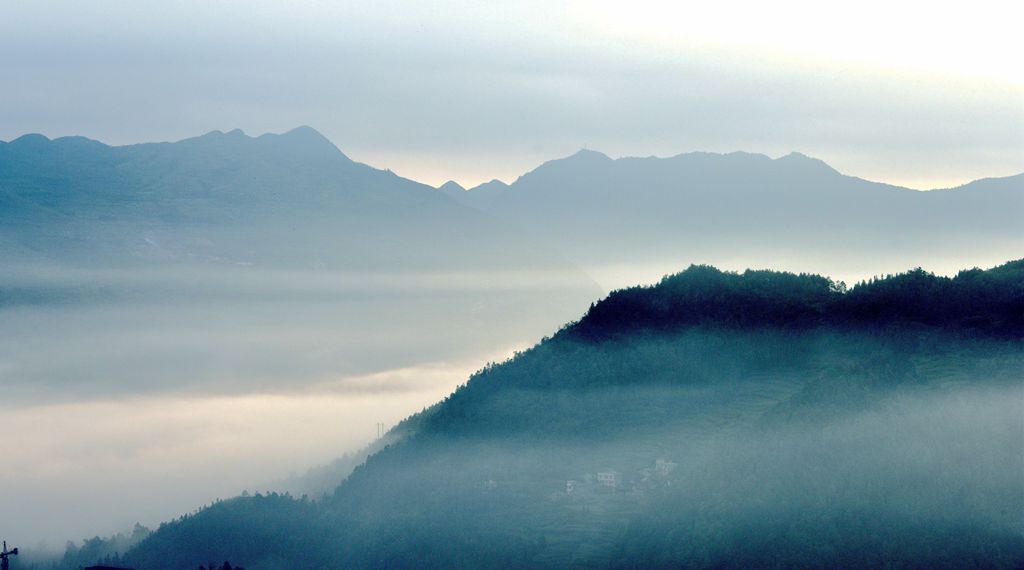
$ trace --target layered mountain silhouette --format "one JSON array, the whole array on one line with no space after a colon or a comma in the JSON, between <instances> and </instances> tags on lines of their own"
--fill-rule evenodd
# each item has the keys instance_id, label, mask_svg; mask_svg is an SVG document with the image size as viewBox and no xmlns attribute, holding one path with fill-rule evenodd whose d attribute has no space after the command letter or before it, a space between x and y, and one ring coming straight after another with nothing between
<instances>
[{"instance_id":1,"label":"layered mountain silhouette","mask_svg":"<svg viewBox=\"0 0 1024 570\"><path fill-rule=\"evenodd\" d=\"M454 181L447 182L437 189L464 204L482 210L489 210L508 190L510 186L499 180L495 179L467 190Z\"/></svg>"},{"instance_id":2,"label":"layered mountain silhouette","mask_svg":"<svg viewBox=\"0 0 1024 570\"><path fill-rule=\"evenodd\" d=\"M921 255L959 255L970 261L973 254L998 253L1003 259L1017 255L1024 242L1024 175L980 180L960 187L922 192L843 175L821 161L795 152L775 160L763 155L737 152L729 154L691 153L665 158L613 158L585 149L569 157L544 163L498 192L491 183L465 192L448 193L466 204L484 210L558 246L562 251L585 266L650 258L713 259L743 251L758 259L769 255L817 252L843 253L851 256L904 250L915 263L922 263Z\"/></svg>"},{"instance_id":3,"label":"layered mountain silhouette","mask_svg":"<svg viewBox=\"0 0 1024 570\"><path fill-rule=\"evenodd\" d=\"M433 191L429 187L353 161L311 127L301 127L285 133L250 137L239 131L215 132L178 142L111 147L79 136L50 140L40 135L27 135L0 145L0 250L4 261L51 261L82 266L174 262L312 267L442 270L455 268L566 267L565 261L545 247L510 228Z\"/></svg>"},{"instance_id":4,"label":"layered mountain silhouette","mask_svg":"<svg viewBox=\"0 0 1024 570\"><path fill-rule=\"evenodd\" d=\"M142 568L185 568L223 559L251 568L454 567L1019 567L1024 556L1020 519L1020 371L1024 365L1024 263L1016 261L988 270L966 270L951 279L916 270L851 287L817 275L754 271L737 274L698 265L651 286L618 290L553 335L504 363L487 366L443 401L411 417L370 448L372 455L328 496L318 501L278 494L239 497L214 504L139 536L127 554L93 541L85 552ZM350 160L315 130L304 127L279 135L248 136L240 131L216 132L178 142L111 147L85 138L30 135L0 145L0 263L127 268L180 264L372 271L485 271L503 286L507 271L558 272L578 289L566 299L543 291L545 311L564 310L593 284L558 253L584 264L786 251L878 255L889 251L967 256L1020 250L1023 176L978 181L959 188L920 192L844 176L822 162L796 153L777 159L742 153L617 159L589 151L546 163L508 186L497 180L467 191L452 182L435 189ZM95 563L69 551L65 568ZM429 313L431 329L446 320L447 309ZM505 314L523 311L512 299Z\"/></svg>"},{"instance_id":5,"label":"layered mountain silhouette","mask_svg":"<svg viewBox=\"0 0 1024 570\"><path fill-rule=\"evenodd\" d=\"M592 307L582 319L505 363L486 367L443 402L408 419L390 433L388 445L370 457L329 497L317 502L273 493L219 502L161 527L123 558L140 567L190 567L209 559L228 559L259 568L327 567L859 567L1013 567L1024 560L1024 538L1020 533L1020 458L1019 403L1024 325L1024 262L1017 261L986 271L969 269L950 279L917 270L862 284L848 291L826 277L759 271L736 274L697 265L654 286L620 290Z\"/></svg>"},{"instance_id":6,"label":"layered mountain silhouette","mask_svg":"<svg viewBox=\"0 0 1024 570\"><path fill-rule=\"evenodd\" d=\"M508 186L497 179L468 190L451 181L432 193L429 187L353 161L312 128L301 127L283 134L250 137L239 131L215 132L178 142L111 147L79 136L54 139L30 134L0 145L0 242L4 259L53 259L87 265L168 261L354 267L475 267L501 265L561 266L556 250L585 266L649 259L716 259L727 255L830 254L869 255L902 251L908 256L1015 256L1023 244L1024 175L981 180L957 188L920 192L842 175L821 161L796 153L773 160L763 155L691 153L668 158L611 158L591 150L545 163Z\"/></svg>"}]
</instances>

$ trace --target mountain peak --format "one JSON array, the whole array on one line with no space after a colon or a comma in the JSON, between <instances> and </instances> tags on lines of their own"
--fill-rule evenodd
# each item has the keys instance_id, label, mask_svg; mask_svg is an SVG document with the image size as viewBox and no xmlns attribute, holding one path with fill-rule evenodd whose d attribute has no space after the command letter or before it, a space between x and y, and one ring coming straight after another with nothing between
<instances>
[{"instance_id":1,"label":"mountain peak","mask_svg":"<svg viewBox=\"0 0 1024 570\"><path fill-rule=\"evenodd\" d=\"M221 137L226 133L220 130L214 129L199 136L194 138L199 139L215 139Z\"/></svg>"},{"instance_id":2,"label":"mountain peak","mask_svg":"<svg viewBox=\"0 0 1024 570\"><path fill-rule=\"evenodd\" d=\"M949 330L968 329L976 333L1024 336L1024 318L1006 318L1010 303L1019 302L1021 294L1013 301L983 293L1003 288L1009 292L1024 274L1024 260L1014 260L983 272L991 281L975 279L982 271L960 273L955 277L942 277L918 268L877 281L861 284L849 289L822 275L749 269L741 273L720 270L710 265L692 265L680 273L666 276L652 288L639 286L615 291L592 307L583 318L564 331L566 335L594 340L646 330L662 331L709 325L800 328L823 325L849 329L854 327L879 325L930 326ZM945 298L970 299L961 306L950 306L931 300ZM925 300L916 291L931 291Z\"/></svg>"},{"instance_id":3,"label":"mountain peak","mask_svg":"<svg viewBox=\"0 0 1024 570\"><path fill-rule=\"evenodd\" d=\"M833 173L838 172L822 160L808 156L802 153L795 151L774 160L779 163L784 164L801 165L806 168L812 168Z\"/></svg>"},{"instance_id":4,"label":"mountain peak","mask_svg":"<svg viewBox=\"0 0 1024 570\"><path fill-rule=\"evenodd\" d=\"M37 133L29 133L12 140L9 144L16 145L32 145L50 142L50 139L44 135Z\"/></svg>"},{"instance_id":5,"label":"mountain peak","mask_svg":"<svg viewBox=\"0 0 1024 570\"><path fill-rule=\"evenodd\" d=\"M323 155L340 156L347 158L333 143L317 130L306 125L302 125L281 134L265 134L258 138L267 138L276 140L298 150L309 153L318 153Z\"/></svg>"},{"instance_id":6,"label":"mountain peak","mask_svg":"<svg viewBox=\"0 0 1024 570\"><path fill-rule=\"evenodd\" d=\"M453 180L449 180L436 189L446 192L464 192L467 190L462 186Z\"/></svg>"},{"instance_id":7,"label":"mountain peak","mask_svg":"<svg viewBox=\"0 0 1024 570\"><path fill-rule=\"evenodd\" d=\"M335 145L316 130L308 126L300 126L283 133L268 133L255 137L247 135L243 130L236 128L226 132L218 130L213 130L191 140L232 144L236 142L256 142L280 145L306 152L314 151L328 151L332 154L341 154Z\"/></svg>"},{"instance_id":8,"label":"mountain peak","mask_svg":"<svg viewBox=\"0 0 1024 570\"><path fill-rule=\"evenodd\" d=\"M301 139L326 141L329 142L327 138L315 129L307 125L301 125L279 135L279 136L283 137Z\"/></svg>"},{"instance_id":9,"label":"mountain peak","mask_svg":"<svg viewBox=\"0 0 1024 570\"><path fill-rule=\"evenodd\" d=\"M592 160L611 161L612 159L606 155L598 151L584 148L569 156L567 159L582 160Z\"/></svg>"},{"instance_id":10,"label":"mountain peak","mask_svg":"<svg viewBox=\"0 0 1024 570\"><path fill-rule=\"evenodd\" d=\"M579 175L592 176L602 176L598 173L603 172L616 163L613 159L600 152L587 149L582 149L569 156L545 162L533 170L519 177L514 184L518 185L528 180L545 179L552 177L558 178L564 181Z\"/></svg>"},{"instance_id":11,"label":"mountain peak","mask_svg":"<svg viewBox=\"0 0 1024 570\"><path fill-rule=\"evenodd\" d=\"M509 188L509 185L502 181L497 179L492 179L491 181L480 184L472 188L468 189L468 192L489 191L502 191Z\"/></svg>"}]
</instances>

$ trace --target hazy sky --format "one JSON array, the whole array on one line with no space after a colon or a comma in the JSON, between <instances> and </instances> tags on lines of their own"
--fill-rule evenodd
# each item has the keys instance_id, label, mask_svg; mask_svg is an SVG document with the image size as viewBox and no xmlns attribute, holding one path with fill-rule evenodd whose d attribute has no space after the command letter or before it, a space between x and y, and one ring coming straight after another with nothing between
<instances>
[{"instance_id":1,"label":"hazy sky","mask_svg":"<svg viewBox=\"0 0 1024 570\"><path fill-rule=\"evenodd\" d=\"M215 129L281 133L304 123L319 129L350 157L436 186L450 178L469 186L494 178L509 181L542 162L587 147L616 156L743 150L778 156L795 150L823 159L848 174L920 188L939 187L1024 171L1024 42L1019 30L1024 10L1013 3L977 1L948 7L936 2L772 3L685 2L389 2L5 0L0 2L0 141L37 131L49 136L84 135L112 144L184 139ZM587 303L560 315L535 302L504 304L440 294L423 304L419 329L393 300L324 307L236 303L214 311L202 306L41 307L5 309L0 317L0 379L8 399L0 423L5 445L18 451L17 469L0 470L0 536L24 547L42 538L56 542L167 519L245 486L323 462L370 440L377 421L389 424L437 400L489 359L499 359L581 313ZM608 268L601 283L628 284L682 268L678 266ZM359 371L337 371L337 363L357 353L375 365ZM446 333L433 332L436 312L445 313ZM376 311L372 320L351 306ZM254 368L263 383L250 386ZM866 275L881 269L876 258Z\"/></svg>"},{"instance_id":2,"label":"hazy sky","mask_svg":"<svg viewBox=\"0 0 1024 570\"><path fill-rule=\"evenodd\" d=\"M791 1L764 3L708 2L460 2L108 1L13 1L0 4L0 139L8 140L31 131L53 136L80 134L115 144L186 138L214 129L241 128L251 134L283 131L304 123L319 129L352 158L436 185L451 177L468 186L496 177L509 181L543 161L589 146L612 155L670 155L692 150L763 152L774 156L796 150L821 158L845 173L921 188L955 185L975 178L1024 172L1024 73L1017 57L1024 49L1019 27L1024 11L1017 2L938 3L873 1L843 4Z\"/></svg>"}]
</instances>

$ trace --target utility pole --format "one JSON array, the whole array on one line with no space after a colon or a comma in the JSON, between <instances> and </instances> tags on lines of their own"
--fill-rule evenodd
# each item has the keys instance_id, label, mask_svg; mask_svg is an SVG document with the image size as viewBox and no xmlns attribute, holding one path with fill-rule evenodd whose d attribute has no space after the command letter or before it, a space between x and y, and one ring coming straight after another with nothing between
<instances>
[{"instance_id":1,"label":"utility pole","mask_svg":"<svg viewBox=\"0 0 1024 570\"><path fill-rule=\"evenodd\" d=\"M18 556L18 548L14 548L8 552L6 541L3 541L2 551L0 551L0 570L9 570L9 556Z\"/></svg>"}]
</instances>

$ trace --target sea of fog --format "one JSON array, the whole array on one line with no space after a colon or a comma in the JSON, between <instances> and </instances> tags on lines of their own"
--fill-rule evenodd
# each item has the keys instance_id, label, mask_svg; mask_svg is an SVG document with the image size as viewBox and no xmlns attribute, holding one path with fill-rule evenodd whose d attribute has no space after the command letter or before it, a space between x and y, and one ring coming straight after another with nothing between
<instances>
[{"instance_id":1,"label":"sea of fog","mask_svg":"<svg viewBox=\"0 0 1024 570\"><path fill-rule=\"evenodd\" d=\"M369 444L378 436L378 422L387 427L443 398L487 362L500 361L582 315L590 304L612 288L653 282L692 263L713 263L727 270L753 267L826 272L837 260L815 260L776 252L773 259L682 259L584 267L597 283L581 286L577 277L551 272L465 273L350 273L323 271L276 271L247 267L183 267L94 271L27 265L5 267L0 275L0 439L5 458L0 473L0 537L31 550L62 550L65 542L130 529L137 521L149 527L221 498L272 487ZM847 264L847 273L831 275L848 283L909 268L899 255ZM924 269L950 275L965 266L961 259L934 258ZM1006 260L994 259L981 264L987 267Z\"/></svg>"},{"instance_id":2,"label":"sea of fog","mask_svg":"<svg viewBox=\"0 0 1024 570\"><path fill-rule=\"evenodd\" d=\"M264 271L250 268L77 271L40 267L15 267L0 275L0 440L5 458L0 473L0 537L33 551L62 549L65 542L129 529L136 522L151 526L215 500L258 490L367 445L376 438L378 421L387 427L441 399L488 361L501 360L580 315L600 290L568 285L556 274L356 274Z\"/></svg>"}]
</instances>

